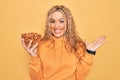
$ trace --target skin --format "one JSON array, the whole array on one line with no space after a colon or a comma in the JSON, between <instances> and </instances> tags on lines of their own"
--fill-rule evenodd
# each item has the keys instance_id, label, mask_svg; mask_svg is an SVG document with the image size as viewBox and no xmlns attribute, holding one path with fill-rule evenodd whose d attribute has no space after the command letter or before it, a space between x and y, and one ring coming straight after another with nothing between
<instances>
[{"instance_id":1,"label":"skin","mask_svg":"<svg viewBox=\"0 0 120 80\"><path fill-rule=\"evenodd\" d=\"M66 31L66 19L62 13L58 11L57 11L52 14L51 15L50 23L51 33L52 33L54 37L59 38L63 37Z\"/></svg>"},{"instance_id":2,"label":"skin","mask_svg":"<svg viewBox=\"0 0 120 80\"><path fill-rule=\"evenodd\" d=\"M54 37L58 38L58 39L63 37L65 33L67 28L66 27L66 19L62 13L57 11L52 14L51 15L50 24L50 28L52 33ZM106 36L101 36L99 37L95 40L90 43L89 43L86 41L85 40L86 47L88 50L95 51L106 42ZM25 46L24 39L20 38L22 39L20 39L23 46L26 51L33 57L37 56L36 53L37 53L37 49L38 43L37 43L31 48L30 48L32 41L32 39L27 47L26 44Z\"/></svg>"}]
</instances>

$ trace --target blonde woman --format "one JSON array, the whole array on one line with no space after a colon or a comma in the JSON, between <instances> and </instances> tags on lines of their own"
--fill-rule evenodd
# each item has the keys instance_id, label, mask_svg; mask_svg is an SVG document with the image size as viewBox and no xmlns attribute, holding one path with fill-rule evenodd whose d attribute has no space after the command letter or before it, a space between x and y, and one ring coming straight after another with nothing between
<instances>
[{"instance_id":1,"label":"blonde woman","mask_svg":"<svg viewBox=\"0 0 120 80\"><path fill-rule=\"evenodd\" d=\"M76 26L75 25L72 14L71 14L70 10L63 5L55 5L57 6L53 6L48 12L46 23L46 29L44 35L41 39L41 40L31 47L32 40L27 44L29 45L25 45L25 41L24 38L21 38L21 41L23 46L27 52L31 55L31 59L29 63L29 71L31 79L32 80L85 80L85 79L89 72L93 62L92 60L95 54L97 48L98 48L105 43L105 36L100 37L91 43L83 42L81 38L78 35L75 29Z\"/></svg>"}]
</instances>

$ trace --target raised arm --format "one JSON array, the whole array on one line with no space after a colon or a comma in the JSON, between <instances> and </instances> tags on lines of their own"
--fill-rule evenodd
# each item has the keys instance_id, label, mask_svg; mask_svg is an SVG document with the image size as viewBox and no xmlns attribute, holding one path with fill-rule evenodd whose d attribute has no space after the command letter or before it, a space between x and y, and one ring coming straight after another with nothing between
<instances>
[{"instance_id":1,"label":"raised arm","mask_svg":"<svg viewBox=\"0 0 120 80\"><path fill-rule=\"evenodd\" d=\"M37 42L34 46L30 47L32 42L32 39L29 43L27 47L25 44L24 38L23 40L21 37L21 41L24 48L30 55L31 58L29 64L29 72L31 79L32 80L41 80L42 76L42 67L40 58L37 53L39 53L39 51L38 48L39 50L38 44Z\"/></svg>"},{"instance_id":2,"label":"raised arm","mask_svg":"<svg viewBox=\"0 0 120 80\"><path fill-rule=\"evenodd\" d=\"M96 49L98 48L105 43L105 38L107 37L104 36L102 36L96 39L96 40L91 43L87 43L86 41L86 46L87 50L84 52L85 51L81 51L84 55L80 58L77 64L77 68L75 74L76 72L76 76L77 80L85 80L86 78L86 77L90 71L91 67L93 63L93 58L95 54Z\"/></svg>"},{"instance_id":3,"label":"raised arm","mask_svg":"<svg viewBox=\"0 0 120 80\"><path fill-rule=\"evenodd\" d=\"M39 57L40 56L34 56L36 57L31 57L31 59L29 63L29 72L31 79L32 80L41 80L42 78L42 68L41 61Z\"/></svg>"}]
</instances>

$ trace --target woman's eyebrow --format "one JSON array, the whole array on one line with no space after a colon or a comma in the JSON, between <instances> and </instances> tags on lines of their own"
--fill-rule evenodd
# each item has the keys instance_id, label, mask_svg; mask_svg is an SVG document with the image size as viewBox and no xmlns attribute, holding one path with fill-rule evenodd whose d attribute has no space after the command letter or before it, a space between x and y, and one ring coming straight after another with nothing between
<instances>
[{"instance_id":1,"label":"woman's eyebrow","mask_svg":"<svg viewBox=\"0 0 120 80\"><path fill-rule=\"evenodd\" d=\"M66 20L64 18L60 18L59 20Z\"/></svg>"},{"instance_id":2,"label":"woman's eyebrow","mask_svg":"<svg viewBox=\"0 0 120 80\"><path fill-rule=\"evenodd\" d=\"M55 20L52 18L50 18L50 20Z\"/></svg>"}]
</instances>

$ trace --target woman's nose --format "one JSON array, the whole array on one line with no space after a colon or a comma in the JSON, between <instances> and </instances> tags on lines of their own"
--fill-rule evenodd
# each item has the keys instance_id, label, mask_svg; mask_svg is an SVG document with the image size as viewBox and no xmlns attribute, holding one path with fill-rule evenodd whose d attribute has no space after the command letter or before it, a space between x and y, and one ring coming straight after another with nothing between
<instances>
[{"instance_id":1,"label":"woman's nose","mask_svg":"<svg viewBox=\"0 0 120 80\"><path fill-rule=\"evenodd\" d=\"M59 23L57 21L55 24L55 28L58 28L59 27Z\"/></svg>"}]
</instances>

